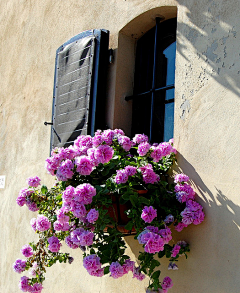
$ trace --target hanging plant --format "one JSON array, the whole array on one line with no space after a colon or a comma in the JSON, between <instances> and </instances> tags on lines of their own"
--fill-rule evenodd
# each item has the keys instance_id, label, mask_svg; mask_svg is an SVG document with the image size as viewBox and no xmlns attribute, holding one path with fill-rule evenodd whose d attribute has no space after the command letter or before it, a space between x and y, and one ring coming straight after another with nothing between
<instances>
[{"instance_id":1,"label":"hanging plant","mask_svg":"<svg viewBox=\"0 0 240 293\"><path fill-rule=\"evenodd\" d=\"M46 159L45 167L50 174L56 177L56 184L50 190L45 186L40 186L40 178L31 176L27 181L28 187L21 190L16 201L19 206L27 205L30 211L39 213L37 217L31 220L32 229L40 236L37 243L32 242L20 249L26 260L17 259L13 266L14 270L19 273L29 270L32 278L22 276L18 287L24 292L41 292L43 288L42 284L45 278L46 268L58 262L72 263L73 259L68 253L61 252L62 241L73 249L81 249L83 253L83 265L90 275L98 277L109 274L111 278L117 279L130 272L137 279L141 281L146 275L150 278L147 292L167 292L172 286L172 280L167 276L160 282L159 259L164 256L169 259L169 269L178 270L177 262L179 257L189 252L189 245L184 241L180 241L174 244L172 237L172 229L179 231L191 224L197 225L203 221L204 215L201 205L195 201L195 193L188 183L189 179L187 175L181 174L176 175L172 184L169 178L169 171L175 160L176 151L173 146L173 140L157 144L150 144L146 135L137 134L131 141L122 130L117 129L96 132L94 137L81 135L74 141L74 145L64 148L57 148L53 150L50 157ZM135 239L144 247L138 258L139 266L125 253L126 247L123 237L126 233L135 235Z\"/></svg>"}]
</instances>

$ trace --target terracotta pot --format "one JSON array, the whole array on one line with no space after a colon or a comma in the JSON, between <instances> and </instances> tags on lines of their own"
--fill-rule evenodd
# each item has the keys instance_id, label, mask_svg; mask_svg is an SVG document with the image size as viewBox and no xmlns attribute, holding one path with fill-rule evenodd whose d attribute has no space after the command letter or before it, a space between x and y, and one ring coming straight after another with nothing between
<instances>
[{"instance_id":1,"label":"terracotta pot","mask_svg":"<svg viewBox=\"0 0 240 293\"><path fill-rule=\"evenodd\" d=\"M125 225L129 222L129 219L126 214L125 211L129 210L131 208L131 204L132 203L128 202L124 204L123 205L119 204L119 198L113 195L109 194L111 196L113 205L111 205L113 206L108 208L108 212L107 214L117 222L117 226L119 231L126 235L133 234L136 232L134 228L130 231L125 229ZM136 190L136 191L140 196L143 194L145 194L149 191L145 190ZM105 227L104 232L107 232L107 228L106 229Z\"/></svg>"}]
</instances>

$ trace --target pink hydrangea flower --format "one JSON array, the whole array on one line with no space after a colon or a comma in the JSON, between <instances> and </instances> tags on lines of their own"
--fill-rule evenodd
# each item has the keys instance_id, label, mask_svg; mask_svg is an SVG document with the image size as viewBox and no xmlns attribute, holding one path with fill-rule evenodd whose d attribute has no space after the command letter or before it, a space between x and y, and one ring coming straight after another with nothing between
<instances>
[{"instance_id":1,"label":"pink hydrangea flower","mask_svg":"<svg viewBox=\"0 0 240 293\"><path fill-rule=\"evenodd\" d=\"M29 245L25 245L20 249L22 250L20 250L25 257L31 257L33 254L33 250L31 246Z\"/></svg>"},{"instance_id":2,"label":"pink hydrangea flower","mask_svg":"<svg viewBox=\"0 0 240 293\"><path fill-rule=\"evenodd\" d=\"M81 233L80 237L79 242L80 240L80 245L83 246L89 246L93 244L94 233L91 232L87 230L85 230Z\"/></svg>"},{"instance_id":3,"label":"pink hydrangea flower","mask_svg":"<svg viewBox=\"0 0 240 293\"><path fill-rule=\"evenodd\" d=\"M89 223L93 223L92 224L96 222L99 216L99 212L94 208L95 209L92 209L88 212L87 217L86 217Z\"/></svg>"},{"instance_id":4,"label":"pink hydrangea flower","mask_svg":"<svg viewBox=\"0 0 240 293\"><path fill-rule=\"evenodd\" d=\"M99 270L101 270L101 267L100 258L96 256L98 255L93 254L93 255L86 256L83 260L83 265L86 270L87 270L90 275L91 275L98 271Z\"/></svg>"},{"instance_id":5,"label":"pink hydrangea flower","mask_svg":"<svg viewBox=\"0 0 240 293\"><path fill-rule=\"evenodd\" d=\"M81 135L74 141L74 145L80 148L83 147L91 148L92 146L92 137L89 135Z\"/></svg>"},{"instance_id":6,"label":"pink hydrangea flower","mask_svg":"<svg viewBox=\"0 0 240 293\"><path fill-rule=\"evenodd\" d=\"M164 246L165 242L164 241L161 237L160 235L150 232L144 236L148 239L146 245L145 243L144 251L146 252L155 254L157 252L162 251L164 250Z\"/></svg>"},{"instance_id":7,"label":"pink hydrangea flower","mask_svg":"<svg viewBox=\"0 0 240 293\"><path fill-rule=\"evenodd\" d=\"M124 136L125 134L123 130L119 129L115 129L113 130L116 135L119 135Z\"/></svg>"},{"instance_id":8,"label":"pink hydrangea flower","mask_svg":"<svg viewBox=\"0 0 240 293\"><path fill-rule=\"evenodd\" d=\"M100 162L99 156L97 160L96 156L96 152L97 148L90 148L92 149L88 149L87 154L93 166L98 166Z\"/></svg>"},{"instance_id":9,"label":"pink hydrangea flower","mask_svg":"<svg viewBox=\"0 0 240 293\"><path fill-rule=\"evenodd\" d=\"M83 219L86 215L87 214L86 207L85 208L84 204L77 202L72 202L71 205L71 210L74 216L78 218Z\"/></svg>"},{"instance_id":10,"label":"pink hydrangea flower","mask_svg":"<svg viewBox=\"0 0 240 293\"><path fill-rule=\"evenodd\" d=\"M103 139L101 134L97 135L95 135L92 140L93 147L96 147L103 143L104 140Z\"/></svg>"},{"instance_id":11,"label":"pink hydrangea flower","mask_svg":"<svg viewBox=\"0 0 240 293\"><path fill-rule=\"evenodd\" d=\"M128 177L127 172L123 169L119 170L117 170L117 174L115 178L115 183L118 184L126 183L128 181Z\"/></svg>"},{"instance_id":12,"label":"pink hydrangea flower","mask_svg":"<svg viewBox=\"0 0 240 293\"><path fill-rule=\"evenodd\" d=\"M182 247L178 245L174 245L174 246L171 252L171 257L176 257L178 254L181 248Z\"/></svg>"},{"instance_id":13,"label":"pink hydrangea flower","mask_svg":"<svg viewBox=\"0 0 240 293\"><path fill-rule=\"evenodd\" d=\"M174 182L177 183L188 182L189 181L189 177L187 175L183 174L177 174L174 178Z\"/></svg>"},{"instance_id":14,"label":"pink hydrangea flower","mask_svg":"<svg viewBox=\"0 0 240 293\"><path fill-rule=\"evenodd\" d=\"M143 177L143 181L147 184L153 184L158 182L160 178L159 175L158 175L153 171L152 166L153 165L149 164L147 165L139 168L141 171Z\"/></svg>"},{"instance_id":15,"label":"pink hydrangea flower","mask_svg":"<svg viewBox=\"0 0 240 293\"><path fill-rule=\"evenodd\" d=\"M25 270L26 266L26 262L27 264L26 260L17 259L13 265L13 270L18 273L21 273Z\"/></svg>"},{"instance_id":16,"label":"pink hydrangea flower","mask_svg":"<svg viewBox=\"0 0 240 293\"><path fill-rule=\"evenodd\" d=\"M49 174L51 174L53 176L55 175L55 171L56 171L60 164L62 159L61 158L59 155L55 155L52 157L50 157L45 160L45 167Z\"/></svg>"},{"instance_id":17,"label":"pink hydrangea flower","mask_svg":"<svg viewBox=\"0 0 240 293\"><path fill-rule=\"evenodd\" d=\"M133 139L133 142L137 144L142 144L140 143L148 142L148 136L143 134L136 134Z\"/></svg>"},{"instance_id":18,"label":"pink hydrangea flower","mask_svg":"<svg viewBox=\"0 0 240 293\"><path fill-rule=\"evenodd\" d=\"M92 198L96 195L96 190L92 185L88 183L83 183L85 184L78 185L75 189L75 194L74 199L79 202L83 204L90 204L92 202Z\"/></svg>"},{"instance_id":19,"label":"pink hydrangea flower","mask_svg":"<svg viewBox=\"0 0 240 293\"><path fill-rule=\"evenodd\" d=\"M149 151L151 146L150 145L148 142L144 142L140 144L139 143L138 149L137 151L140 156L145 156L148 152Z\"/></svg>"},{"instance_id":20,"label":"pink hydrangea flower","mask_svg":"<svg viewBox=\"0 0 240 293\"><path fill-rule=\"evenodd\" d=\"M57 219L60 223L70 222L69 221L69 216L66 215L66 212L67 214L69 210L65 207L64 207L60 208L60 209L56 211Z\"/></svg>"},{"instance_id":21,"label":"pink hydrangea flower","mask_svg":"<svg viewBox=\"0 0 240 293\"><path fill-rule=\"evenodd\" d=\"M173 285L173 283L170 277L165 277L163 280L161 285L163 290L170 289Z\"/></svg>"},{"instance_id":22,"label":"pink hydrangea flower","mask_svg":"<svg viewBox=\"0 0 240 293\"><path fill-rule=\"evenodd\" d=\"M71 237L71 241L75 244L79 246L81 245L81 241L80 237L81 235L85 230L82 228L78 228L74 230L73 230L70 235Z\"/></svg>"},{"instance_id":23,"label":"pink hydrangea flower","mask_svg":"<svg viewBox=\"0 0 240 293\"><path fill-rule=\"evenodd\" d=\"M116 279L123 276L124 274L124 269L120 264L119 262L112 262L110 266L109 270L111 274L110 276L114 278L115 279Z\"/></svg>"},{"instance_id":24,"label":"pink hydrangea flower","mask_svg":"<svg viewBox=\"0 0 240 293\"><path fill-rule=\"evenodd\" d=\"M47 239L49 244L48 248L50 251L55 253L59 251L61 246L60 242L58 238L54 236L51 237Z\"/></svg>"},{"instance_id":25,"label":"pink hydrangea flower","mask_svg":"<svg viewBox=\"0 0 240 293\"><path fill-rule=\"evenodd\" d=\"M87 156L80 156L75 159L75 164L77 168L76 171L81 175L90 175L93 169L93 166L90 160Z\"/></svg>"},{"instance_id":26,"label":"pink hydrangea flower","mask_svg":"<svg viewBox=\"0 0 240 293\"><path fill-rule=\"evenodd\" d=\"M71 186L68 186L64 191L62 195L63 202L64 201L68 203L71 202L74 196L75 192L75 188Z\"/></svg>"},{"instance_id":27,"label":"pink hydrangea flower","mask_svg":"<svg viewBox=\"0 0 240 293\"><path fill-rule=\"evenodd\" d=\"M36 283L31 287L29 292L34 293L41 293L43 288L42 284L40 283Z\"/></svg>"},{"instance_id":28,"label":"pink hydrangea flower","mask_svg":"<svg viewBox=\"0 0 240 293\"><path fill-rule=\"evenodd\" d=\"M62 162L57 170L56 176L59 181L66 181L67 179L71 179L73 175L73 173L74 163L70 160L68 159Z\"/></svg>"},{"instance_id":29,"label":"pink hydrangea flower","mask_svg":"<svg viewBox=\"0 0 240 293\"><path fill-rule=\"evenodd\" d=\"M31 196L32 193L33 195L34 191L35 190L25 188L23 189L21 189L16 200L17 204L20 206L22 206L26 204L27 202L27 198Z\"/></svg>"},{"instance_id":30,"label":"pink hydrangea flower","mask_svg":"<svg viewBox=\"0 0 240 293\"><path fill-rule=\"evenodd\" d=\"M60 223L62 222L56 221L54 223L54 230L59 231L68 231L70 228L70 226L68 222Z\"/></svg>"},{"instance_id":31,"label":"pink hydrangea flower","mask_svg":"<svg viewBox=\"0 0 240 293\"><path fill-rule=\"evenodd\" d=\"M152 147L152 151L150 155L153 159L154 162L159 162L159 159L160 161L163 157L163 153L162 148L158 147Z\"/></svg>"},{"instance_id":32,"label":"pink hydrangea flower","mask_svg":"<svg viewBox=\"0 0 240 293\"><path fill-rule=\"evenodd\" d=\"M35 212L39 210L39 207L38 209L37 204L29 199L27 199L26 202L26 204L29 210L33 212Z\"/></svg>"},{"instance_id":33,"label":"pink hydrangea flower","mask_svg":"<svg viewBox=\"0 0 240 293\"><path fill-rule=\"evenodd\" d=\"M96 160L99 162L103 164L107 163L112 159L114 152L113 148L107 145L101 145L97 147L94 154Z\"/></svg>"},{"instance_id":34,"label":"pink hydrangea flower","mask_svg":"<svg viewBox=\"0 0 240 293\"><path fill-rule=\"evenodd\" d=\"M33 177L29 177L26 181L28 185L28 186L33 187L38 187L40 184L41 179L37 176Z\"/></svg>"},{"instance_id":35,"label":"pink hydrangea flower","mask_svg":"<svg viewBox=\"0 0 240 293\"><path fill-rule=\"evenodd\" d=\"M173 152L173 148L171 144L166 142L164 142L158 145L160 146L157 146L161 149L163 156L165 156L169 155Z\"/></svg>"},{"instance_id":36,"label":"pink hydrangea flower","mask_svg":"<svg viewBox=\"0 0 240 293\"><path fill-rule=\"evenodd\" d=\"M188 226L189 225L184 225L186 224L179 222L181 223L179 223L175 226L174 227L176 231L181 232L184 228Z\"/></svg>"},{"instance_id":37,"label":"pink hydrangea flower","mask_svg":"<svg viewBox=\"0 0 240 293\"><path fill-rule=\"evenodd\" d=\"M125 169L127 175L130 176L134 176L137 172L137 168L133 166L126 166Z\"/></svg>"},{"instance_id":38,"label":"pink hydrangea flower","mask_svg":"<svg viewBox=\"0 0 240 293\"><path fill-rule=\"evenodd\" d=\"M133 278L135 278L140 281L142 281L145 277L145 275L144 274L140 272L140 267L134 267L133 274Z\"/></svg>"},{"instance_id":39,"label":"pink hydrangea flower","mask_svg":"<svg viewBox=\"0 0 240 293\"><path fill-rule=\"evenodd\" d=\"M194 201L190 200L189 202L188 200L186 207L181 213L182 219L182 223L186 224L184 225L189 225L192 223L196 225L200 224L204 219L205 216L203 210L202 212L203 207L201 205Z\"/></svg>"},{"instance_id":40,"label":"pink hydrangea flower","mask_svg":"<svg viewBox=\"0 0 240 293\"><path fill-rule=\"evenodd\" d=\"M182 202L184 202L190 199L194 199L195 197L195 193L190 185L189 185L185 183L186 184L180 185L176 185L175 187L175 191L177 194L177 199ZM180 192L185 192L183 193L178 193Z\"/></svg>"},{"instance_id":41,"label":"pink hydrangea flower","mask_svg":"<svg viewBox=\"0 0 240 293\"><path fill-rule=\"evenodd\" d=\"M65 242L67 245L68 246L73 249L77 249L79 246L75 244L72 240L70 235L65 238Z\"/></svg>"},{"instance_id":42,"label":"pink hydrangea flower","mask_svg":"<svg viewBox=\"0 0 240 293\"><path fill-rule=\"evenodd\" d=\"M36 230L40 231L42 232L47 230L51 227L51 223L48 218L42 215L38 215L37 217L36 224Z\"/></svg>"},{"instance_id":43,"label":"pink hydrangea flower","mask_svg":"<svg viewBox=\"0 0 240 293\"><path fill-rule=\"evenodd\" d=\"M172 236L171 229L167 227L164 229L160 229L159 234L163 239L165 244L169 243L169 242L172 238Z\"/></svg>"},{"instance_id":44,"label":"pink hydrangea flower","mask_svg":"<svg viewBox=\"0 0 240 293\"><path fill-rule=\"evenodd\" d=\"M155 217L157 217L157 210L155 209L151 206L149 207L145 206L142 212L141 217L145 222L150 223L152 222Z\"/></svg>"},{"instance_id":45,"label":"pink hydrangea flower","mask_svg":"<svg viewBox=\"0 0 240 293\"><path fill-rule=\"evenodd\" d=\"M119 136L118 139L119 144L120 144L125 151L129 151L134 144L130 139L129 137L125 136Z\"/></svg>"},{"instance_id":46,"label":"pink hydrangea flower","mask_svg":"<svg viewBox=\"0 0 240 293\"><path fill-rule=\"evenodd\" d=\"M31 287L29 284L29 278L25 276L21 277L21 278L19 282L19 289L23 291L24 292L31 292L29 291Z\"/></svg>"},{"instance_id":47,"label":"pink hydrangea flower","mask_svg":"<svg viewBox=\"0 0 240 293\"><path fill-rule=\"evenodd\" d=\"M107 130L106 130L102 133L102 137L103 139L107 145L111 145L114 137L114 133L115 134L113 130L109 129Z\"/></svg>"},{"instance_id":48,"label":"pink hydrangea flower","mask_svg":"<svg viewBox=\"0 0 240 293\"><path fill-rule=\"evenodd\" d=\"M135 266L135 262L130 260L131 259L126 259L125 263L122 265L124 273L125 274L126 274L130 271L134 272L133 271Z\"/></svg>"}]
</instances>

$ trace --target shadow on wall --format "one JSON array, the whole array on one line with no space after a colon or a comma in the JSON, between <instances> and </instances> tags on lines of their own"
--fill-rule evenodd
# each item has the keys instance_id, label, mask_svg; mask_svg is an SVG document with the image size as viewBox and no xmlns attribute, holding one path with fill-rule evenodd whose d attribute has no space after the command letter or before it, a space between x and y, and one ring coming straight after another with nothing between
<instances>
[{"instance_id":1,"label":"shadow on wall","mask_svg":"<svg viewBox=\"0 0 240 293\"><path fill-rule=\"evenodd\" d=\"M175 243L180 240L186 240L190 245L190 252L188 261L183 256L179 261L179 271L167 271L168 260L161 259L161 267L159 268L162 272L160 278L161 280L167 275L172 278L175 286L172 288L173 293L198 293L202 292L207 293L211 292L226 293L226 292L233 293L239 292L239 285L237 281L240 273L239 263L240 256L233 253L239 250L240 236L239 228L240 226L240 207L235 204L224 195L221 190L215 187L216 192L215 196L207 187L192 165L180 154L178 154L178 161L183 168L176 165L175 169L178 173L182 172L189 175L191 179L191 183L197 194L196 200L204 207L204 211L206 215L204 222L197 226L191 225L180 232L173 231L173 238ZM138 243L133 237L126 237L125 240L134 255L137 258L142 247ZM188 281L194 279L194 283ZM222 235L221 239L218 235ZM182 291L177 291L181 288Z\"/></svg>"},{"instance_id":2,"label":"shadow on wall","mask_svg":"<svg viewBox=\"0 0 240 293\"><path fill-rule=\"evenodd\" d=\"M224 1L208 0L198 1L177 0L182 7L179 11L177 33L177 51L185 60L179 58L183 74L179 83L179 89L182 87L186 89L181 93L182 103L181 107L182 111L189 111L191 107L191 100L196 93L203 87L208 84L209 79L213 78L222 86L230 90L238 96L240 96L240 88L239 84L240 72L240 27L239 18L240 2L234 0Z\"/></svg>"}]
</instances>

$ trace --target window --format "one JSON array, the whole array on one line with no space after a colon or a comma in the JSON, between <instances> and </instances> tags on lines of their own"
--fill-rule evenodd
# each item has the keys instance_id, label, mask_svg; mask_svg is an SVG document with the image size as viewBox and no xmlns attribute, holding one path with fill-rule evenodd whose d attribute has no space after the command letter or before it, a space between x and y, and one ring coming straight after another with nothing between
<instances>
[{"instance_id":1,"label":"window","mask_svg":"<svg viewBox=\"0 0 240 293\"><path fill-rule=\"evenodd\" d=\"M105 30L89 30L74 37L65 43L57 50L56 55L54 86L53 103L52 131L51 136L51 150L55 147L66 147L72 144L75 139L81 134L89 134L93 135L95 130L95 125L100 128L104 126L104 116L105 104L104 100L106 80L106 71L108 59L108 52L109 32Z\"/></svg>"},{"instance_id":2,"label":"window","mask_svg":"<svg viewBox=\"0 0 240 293\"><path fill-rule=\"evenodd\" d=\"M139 133L144 133L149 136L151 142L167 141L173 137L174 111L174 91L175 69L176 41L176 18L160 22L160 18L156 18L156 26L143 35L137 42L135 67L134 88L133 96L125 98L128 100L133 99L132 116L132 135Z\"/></svg>"}]
</instances>

